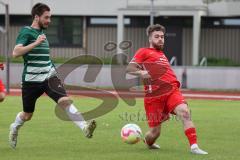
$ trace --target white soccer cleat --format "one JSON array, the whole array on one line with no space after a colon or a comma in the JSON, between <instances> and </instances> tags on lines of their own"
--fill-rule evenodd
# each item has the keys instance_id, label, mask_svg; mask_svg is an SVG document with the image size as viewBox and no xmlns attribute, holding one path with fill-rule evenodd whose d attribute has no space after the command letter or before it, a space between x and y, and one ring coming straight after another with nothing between
<instances>
[{"instance_id":1,"label":"white soccer cleat","mask_svg":"<svg viewBox=\"0 0 240 160\"><path fill-rule=\"evenodd\" d=\"M94 130L95 130L96 126L96 121L95 120L91 120L89 123L88 121L86 125L83 129L84 135L88 138L92 138Z\"/></svg>"},{"instance_id":2,"label":"white soccer cleat","mask_svg":"<svg viewBox=\"0 0 240 160\"><path fill-rule=\"evenodd\" d=\"M160 145L156 144L155 143L151 145L151 146L147 144L145 139L144 137L143 141L146 145L148 149L160 149Z\"/></svg>"},{"instance_id":3,"label":"white soccer cleat","mask_svg":"<svg viewBox=\"0 0 240 160\"><path fill-rule=\"evenodd\" d=\"M10 126L9 139L9 144L14 150L16 147L17 143L18 129L14 127L14 123L13 122Z\"/></svg>"},{"instance_id":4,"label":"white soccer cleat","mask_svg":"<svg viewBox=\"0 0 240 160\"><path fill-rule=\"evenodd\" d=\"M147 145L148 149L160 149L160 146L159 145L154 143L155 144L150 145L152 146Z\"/></svg>"},{"instance_id":5,"label":"white soccer cleat","mask_svg":"<svg viewBox=\"0 0 240 160\"><path fill-rule=\"evenodd\" d=\"M197 146L199 145L193 144L191 147L191 153L195 154L204 155L208 154L208 152L204 151Z\"/></svg>"}]
</instances>

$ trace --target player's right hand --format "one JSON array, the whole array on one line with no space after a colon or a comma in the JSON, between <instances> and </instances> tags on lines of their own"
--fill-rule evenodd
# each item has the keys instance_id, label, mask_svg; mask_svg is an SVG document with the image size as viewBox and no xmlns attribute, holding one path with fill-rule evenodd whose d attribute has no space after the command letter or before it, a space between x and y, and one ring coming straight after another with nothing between
<instances>
[{"instance_id":1,"label":"player's right hand","mask_svg":"<svg viewBox=\"0 0 240 160\"><path fill-rule=\"evenodd\" d=\"M149 71L143 70L142 69L140 73L142 74L140 74L141 78L146 79L147 79L151 78L150 74L147 72Z\"/></svg>"},{"instance_id":2,"label":"player's right hand","mask_svg":"<svg viewBox=\"0 0 240 160\"><path fill-rule=\"evenodd\" d=\"M41 44L42 42L46 40L46 36L43 34L41 35L39 35L36 41L37 44Z\"/></svg>"}]
</instances>

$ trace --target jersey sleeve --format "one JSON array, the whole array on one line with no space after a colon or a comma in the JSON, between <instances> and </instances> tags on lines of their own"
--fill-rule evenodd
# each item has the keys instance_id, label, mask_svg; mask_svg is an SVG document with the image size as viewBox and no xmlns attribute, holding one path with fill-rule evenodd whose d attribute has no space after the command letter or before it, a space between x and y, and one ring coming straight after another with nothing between
<instances>
[{"instance_id":1,"label":"jersey sleeve","mask_svg":"<svg viewBox=\"0 0 240 160\"><path fill-rule=\"evenodd\" d=\"M140 64L144 62L145 58L145 53L143 48L140 49L136 52L134 56L130 62L131 63L135 63Z\"/></svg>"},{"instance_id":2,"label":"jersey sleeve","mask_svg":"<svg viewBox=\"0 0 240 160\"><path fill-rule=\"evenodd\" d=\"M16 41L16 45L21 44L24 46L28 43L29 39L29 34L27 34L24 30L26 29L22 29L19 33L19 35L17 37Z\"/></svg>"}]
</instances>

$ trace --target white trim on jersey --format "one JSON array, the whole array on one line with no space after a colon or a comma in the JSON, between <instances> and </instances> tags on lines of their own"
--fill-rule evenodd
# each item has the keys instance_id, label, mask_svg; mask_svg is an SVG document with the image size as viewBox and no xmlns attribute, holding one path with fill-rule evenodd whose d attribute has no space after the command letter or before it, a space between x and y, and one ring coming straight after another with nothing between
<instances>
[{"instance_id":1,"label":"white trim on jersey","mask_svg":"<svg viewBox=\"0 0 240 160\"><path fill-rule=\"evenodd\" d=\"M51 55L47 54L28 54L28 56L45 56L49 57Z\"/></svg>"},{"instance_id":2,"label":"white trim on jersey","mask_svg":"<svg viewBox=\"0 0 240 160\"><path fill-rule=\"evenodd\" d=\"M52 66L51 65L49 66L43 67L39 67L27 66L27 72L37 73L48 72L51 70Z\"/></svg>"},{"instance_id":3,"label":"white trim on jersey","mask_svg":"<svg viewBox=\"0 0 240 160\"><path fill-rule=\"evenodd\" d=\"M47 64L51 62L50 60L48 61L28 61L28 63L41 64Z\"/></svg>"},{"instance_id":4,"label":"white trim on jersey","mask_svg":"<svg viewBox=\"0 0 240 160\"><path fill-rule=\"evenodd\" d=\"M51 77L55 74L57 73L54 67L52 65L52 67L48 73L44 74L26 74L25 77L25 81L32 82L42 82Z\"/></svg>"}]
</instances>

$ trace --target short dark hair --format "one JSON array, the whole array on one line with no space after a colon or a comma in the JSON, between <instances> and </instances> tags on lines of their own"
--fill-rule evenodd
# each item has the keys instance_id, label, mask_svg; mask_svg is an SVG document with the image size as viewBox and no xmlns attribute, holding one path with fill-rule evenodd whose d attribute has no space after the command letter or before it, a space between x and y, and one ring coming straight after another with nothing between
<instances>
[{"instance_id":1,"label":"short dark hair","mask_svg":"<svg viewBox=\"0 0 240 160\"><path fill-rule=\"evenodd\" d=\"M31 12L33 20L35 16L36 15L40 16L46 11L50 11L50 7L47 5L43 3L38 3L34 5Z\"/></svg>"},{"instance_id":2,"label":"short dark hair","mask_svg":"<svg viewBox=\"0 0 240 160\"><path fill-rule=\"evenodd\" d=\"M162 31L165 35L166 30L164 26L159 24L153 24L155 25L151 25L147 27L146 32L147 36L149 36L155 31Z\"/></svg>"}]
</instances>

